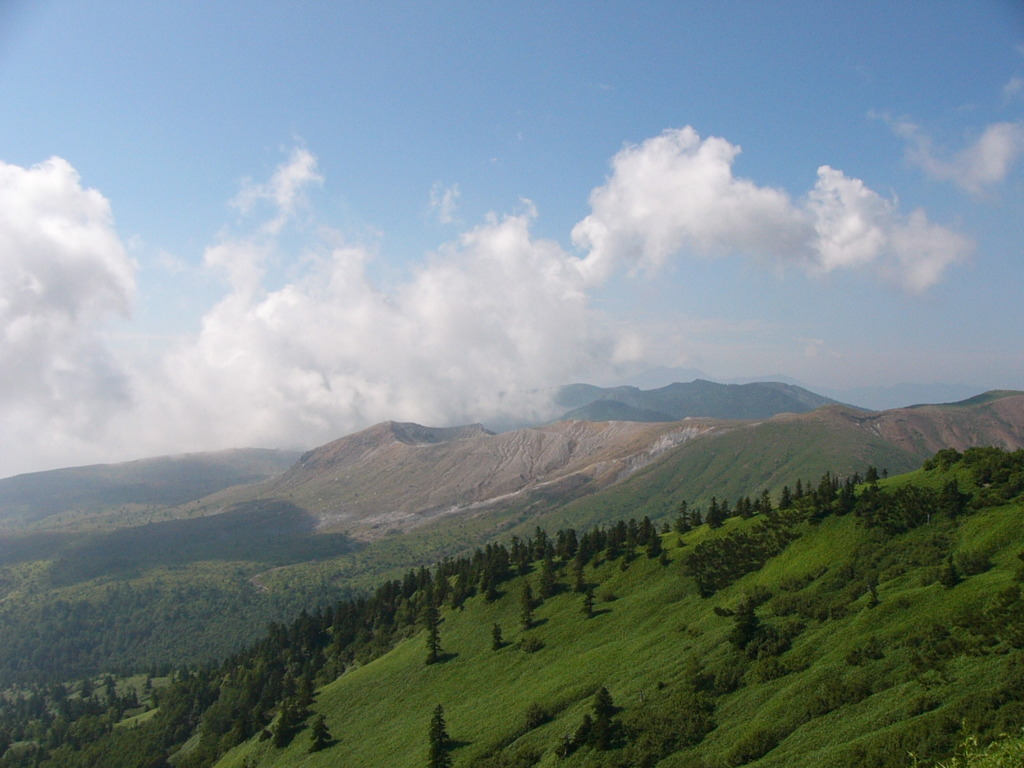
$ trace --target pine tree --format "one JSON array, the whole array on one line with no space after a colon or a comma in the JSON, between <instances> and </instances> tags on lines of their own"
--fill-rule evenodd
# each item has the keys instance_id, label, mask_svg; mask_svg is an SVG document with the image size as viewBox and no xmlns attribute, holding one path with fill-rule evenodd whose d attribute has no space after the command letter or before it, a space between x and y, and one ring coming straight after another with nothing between
<instances>
[{"instance_id":1,"label":"pine tree","mask_svg":"<svg viewBox=\"0 0 1024 768\"><path fill-rule=\"evenodd\" d=\"M679 504L677 517L674 524L674 528L676 532L682 534L690 531L692 527L690 514L687 503L685 500Z\"/></svg>"},{"instance_id":2,"label":"pine tree","mask_svg":"<svg viewBox=\"0 0 1024 768\"><path fill-rule=\"evenodd\" d=\"M728 515L728 505L724 502L720 505L716 497L712 496L705 519L708 525L713 529L721 527L724 523Z\"/></svg>"},{"instance_id":3,"label":"pine tree","mask_svg":"<svg viewBox=\"0 0 1024 768\"><path fill-rule=\"evenodd\" d=\"M532 589L528 581L524 581L523 590L521 594L520 606L521 610L521 625L524 630L528 630L532 628L533 624L534 599Z\"/></svg>"},{"instance_id":4,"label":"pine tree","mask_svg":"<svg viewBox=\"0 0 1024 768\"><path fill-rule=\"evenodd\" d=\"M574 558L571 564L571 573L573 581L573 591L577 593L581 593L586 591L586 585L584 573L584 566L579 560Z\"/></svg>"},{"instance_id":5,"label":"pine tree","mask_svg":"<svg viewBox=\"0 0 1024 768\"><path fill-rule=\"evenodd\" d=\"M595 694L594 705L593 734L593 744L597 750L606 750L612 747L615 734L612 719L616 709L613 703L611 695L603 685Z\"/></svg>"},{"instance_id":6,"label":"pine tree","mask_svg":"<svg viewBox=\"0 0 1024 768\"><path fill-rule=\"evenodd\" d=\"M279 717L273 732L274 746L280 748L287 746L301 727L307 713L297 700L289 698L282 703Z\"/></svg>"},{"instance_id":7,"label":"pine tree","mask_svg":"<svg viewBox=\"0 0 1024 768\"><path fill-rule=\"evenodd\" d=\"M792 497L790 489L788 485L784 485L782 489L778 505L778 510L786 510L792 507Z\"/></svg>"},{"instance_id":8,"label":"pine tree","mask_svg":"<svg viewBox=\"0 0 1024 768\"><path fill-rule=\"evenodd\" d=\"M939 507L950 519L954 519L966 512L969 495L960 492L956 477L954 477L944 485L938 497L938 503Z\"/></svg>"},{"instance_id":9,"label":"pine tree","mask_svg":"<svg viewBox=\"0 0 1024 768\"><path fill-rule=\"evenodd\" d=\"M450 739L447 729L442 705L438 704L435 709L429 727L429 747L428 768L451 768L452 762L449 752L451 745Z\"/></svg>"},{"instance_id":10,"label":"pine tree","mask_svg":"<svg viewBox=\"0 0 1024 768\"><path fill-rule=\"evenodd\" d=\"M659 557L662 553L663 549L661 536L655 531L650 537L647 544L646 553L647 557L653 559Z\"/></svg>"},{"instance_id":11,"label":"pine tree","mask_svg":"<svg viewBox=\"0 0 1024 768\"><path fill-rule=\"evenodd\" d=\"M423 613L423 622L427 633L426 638L427 652L426 664L434 664L440 659L439 620L438 608L429 598L424 606Z\"/></svg>"},{"instance_id":12,"label":"pine tree","mask_svg":"<svg viewBox=\"0 0 1024 768\"><path fill-rule=\"evenodd\" d=\"M331 745L335 741L329 731L323 714L319 714L313 724L311 732L312 738L312 742L308 751L311 753L319 751Z\"/></svg>"},{"instance_id":13,"label":"pine tree","mask_svg":"<svg viewBox=\"0 0 1024 768\"><path fill-rule=\"evenodd\" d=\"M494 623L492 627L492 650L500 650L504 645L501 626L497 623Z\"/></svg>"},{"instance_id":14,"label":"pine tree","mask_svg":"<svg viewBox=\"0 0 1024 768\"><path fill-rule=\"evenodd\" d=\"M540 599L544 600L553 596L557 589L557 577L553 560L549 552L542 564L539 589L538 591Z\"/></svg>"},{"instance_id":15,"label":"pine tree","mask_svg":"<svg viewBox=\"0 0 1024 768\"><path fill-rule=\"evenodd\" d=\"M591 618L593 616L594 608L594 593L592 588L588 588L584 594L582 609L583 613L587 618Z\"/></svg>"}]
</instances>

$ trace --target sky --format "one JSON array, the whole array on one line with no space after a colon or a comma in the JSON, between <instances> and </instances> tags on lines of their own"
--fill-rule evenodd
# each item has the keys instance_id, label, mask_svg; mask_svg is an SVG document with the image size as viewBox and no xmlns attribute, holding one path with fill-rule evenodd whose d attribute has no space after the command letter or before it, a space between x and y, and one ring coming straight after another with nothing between
<instances>
[{"instance_id":1,"label":"sky","mask_svg":"<svg viewBox=\"0 0 1024 768\"><path fill-rule=\"evenodd\" d=\"M476 422L494 425L552 418L551 388L574 382L655 386L697 377L732 382L781 377L822 393L907 392L906 385L939 385L962 392L1024 388L1024 5L1012 0L844 2L303 2L5 0L0 12L0 477L57 467L244 446L309 448L389 418L438 426Z\"/></svg>"}]
</instances>

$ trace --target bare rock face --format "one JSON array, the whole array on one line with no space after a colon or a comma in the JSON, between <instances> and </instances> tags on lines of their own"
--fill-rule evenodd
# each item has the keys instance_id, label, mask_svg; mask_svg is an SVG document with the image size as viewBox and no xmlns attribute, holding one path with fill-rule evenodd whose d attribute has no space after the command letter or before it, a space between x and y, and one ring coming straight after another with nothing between
<instances>
[{"instance_id":1,"label":"bare rock face","mask_svg":"<svg viewBox=\"0 0 1024 768\"><path fill-rule=\"evenodd\" d=\"M333 442L303 455L296 465L268 490L267 494L294 501L320 517L322 530L343 530L365 537L416 527L444 515L463 513L510 501L531 491L603 487L638 469L669 448L719 428L711 422L687 421L666 423L592 422L570 421L494 435L478 425L441 429L405 423L387 422Z\"/></svg>"}]
</instances>

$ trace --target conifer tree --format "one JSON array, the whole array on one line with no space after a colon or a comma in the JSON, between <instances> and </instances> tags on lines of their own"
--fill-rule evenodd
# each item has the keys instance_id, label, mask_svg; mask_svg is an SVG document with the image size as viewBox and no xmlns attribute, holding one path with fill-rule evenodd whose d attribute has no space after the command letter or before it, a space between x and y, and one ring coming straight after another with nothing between
<instances>
[{"instance_id":1,"label":"conifer tree","mask_svg":"<svg viewBox=\"0 0 1024 768\"><path fill-rule=\"evenodd\" d=\"M573 581L573 591L577 593L581 593L586 591L586 585L584 573L584 566L578 559L574 558L571 563L571 573Z\"/></svg>"},{"instance_id":2,"label":"conifer tree","mask_svg":"<svg viewBox=\"0 0 1024 768\"><path fill-rule=\"evenodd\" d=\"M705 519L705 522L713 529L721 527L723 525L728 514L728 505L723 502L721 506L714 495L712 496Z\"/></svg>"},{"instance_id":3,"label":"conifer tree","mask_svg":"<svg viewBox=\"0 0 1024 768\"><path fill-rule=\"evenodd\" d=\"M950 589L957 585L961 580L960 574L954 563L952 555L949 555L944 566L941 570L939 576L939 583L947 589Z\"/></svg>"},{"instance_id":4,"label":"conifer tree","mask_svg":"<svg viewBox=\"0 0 1024 768\"><path fill-rule=\"evenodd\" d=\"M524 581L523 591L522 589L520 604L521 612L521 625L524 630L528 630L532 628L533 624L534 599L532 589L528 581Z\"/></svg>"},{"instance_id":5,"label":"conifer tree","mask_svg":"<svg viewBox=\"0 0 1024 768\"><path fill-rule=\"evenodd\" d=\"M308 751L311 753L319 751L331 745L334 740L328 728L323 714L319 714L314 721L311 732L312 742Z\"/></svg>"},{"instance_id":6,"label":"conifer tree","mask_svg":"<svg viewBox=\"0 0 1024 768\"><path fill-rule=\"evenodd\" d=\"M952 477L944 486L938 497L939 508L952 520L964 513L967 508L967 502L970 498L968 494L961 493L959 487L956 477Z\"/></svg>"},{"instance_id":7,"label":"conifer tree","mask_svg":"<svg viewBox=\"0 0 1024 768\"><path fill-rule=\"evenodd\" d=\"M538 593L541 600L547 599L553 596L556 592L557 580L553 559L549 552L548 555L544 558L541 571L540 582Z\"/></svg>"},{"instance_id":8,"label":"conifer tree","mask_svg":"<svg viewBox=\"0 0 1024 768\"><path fill-rule=\"evenodd\" d=\"M786 510L792 507L792 497L790 489L788 485L784 485L782 489L778 505L778 510Z\"/></svg>"},{"instance_id":9,"label":"conifer tree","mask_svg":"<svg viewBox=\"0 0 1024 768\"><path fill-rule=\"evenodd\" d=\"M582 610L584 614L587 618L591 618L593 616L594 602L594 593L592 588L588 588L584 594Z\"/></svg>"},{"instance_id":10,"label":"conifer tree","mask_svg":"<svg viewBox=\"0 0 1024 768\"><path fill-rule=\"evenodd\" d=\"M428 768L451 768L452 762L449 752L451 744L445 721L443 705L438 704L435 709L429 727L429 739Z\"/></svg>"},{"instance_id":11,"label":"conifer tree","mask_svg":"<svg viewBox=\"0 0 1024 768\"><path fill-rule=\"evenodd\" d=\"M306 715L305 709L293 698L289 698L282 703L279 717L273 732L274 746L280 748L287 746L301 727Z\"/></svg>"},{"instance_id":12,"label":"conifer tree","mask_svg":"<svg viewBox=\"0 0 1024 768\"><path fill-rule=\"evenodd\" d=\"M646 553L647 557L653 559L659 557L662 553L663 549L661 536L655 531L650 537L647 544Z\"/></svg>"},{"instance_id":13,"label":"conifer tree","mask_svg":"<svg viewBox=\"0 0 1024 768\"><path fill-rule=\"evenodd\" d=\"M440 622L437 606L432 601L428 599L424 606L423 613L423 623L427 632L426 636L427 654L426 662L428 665L436 663L440 657L439 621Z\"/></svg>"},{"instance_id":14,"label":"conifer tree","mask_svg":"<svg viewBox=\"0 0 1024 768\"><path fill-rule=\"evenodd\" d=\"M690 514L687 502L683 499L678 508L678 513L674 524L674 528L677 533L682 534L690 531L692 527Z\"/></svg>"},{"instance_id":15,"label":"conifer tree","mask_svg":"<svg viewBox=\"0 0 1024 768\"><path fill-rule=\"evenodd\" d=\"M611 748L614 740L614 727L612 721L615 709L611 696L606 687L602 686L595 695L594 704L593 733L593 744L597 750L606 750Z\"/></svg>"},{"instance_id":16,"label":"conifer tree","mask_svg":"<svg viewBox=\"0 0 1024 768\"><path fill-rule=\"evenodd\" d=\"M494 623L492 627L492 650L499 650L504 646L504 642L502 634L502 629L499 623Z\"/></svg>"}]
</instances>

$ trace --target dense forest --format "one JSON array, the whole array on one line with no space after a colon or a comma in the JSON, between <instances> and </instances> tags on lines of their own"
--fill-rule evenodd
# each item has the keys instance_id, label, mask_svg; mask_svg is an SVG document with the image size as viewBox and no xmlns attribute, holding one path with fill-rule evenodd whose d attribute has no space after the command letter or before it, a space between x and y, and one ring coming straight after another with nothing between
<instances>
[{"instance_id":1,"label":"dense forest","mask_svg":"<svg viewBox=\"0 0 1024 768\"><path fill-rule=\"evenodd\" d=\"M232 754L226 765L286 765L305 754L311 765L347 764L343 756L360 740L354 715L341 721L330 706L331 688L373 670L397 650L424 667L465 675L480 674L468 661L513 652L558 676L582 646L559 648L559 621L577 641L583 630L597 632L603 618L637 602L634 642L666 643L667 625L650 628L651 614L690 616L674 657L657 659L651 685L623 700L614 685L585 686L560 700L533 700L518 716L497 712L504 734L485 745L459 736L468 726L439 703L423 710L420 754L411 764L493 766L607 766L788 765L804 733L840 712L873 732L837 741L834 765L898 766L964 759L962 744L985 745L1024 726L1024 539L1021 535L1024 453L977 447L962 453L943 450L912 475L884 478L872 467L861 476L794 481L773 500L766 492L694 508L681 499L671 519L632 518L582 531L570 528L492 544L387 581L372 593L334 602L285 624L273 623L261 641L217 663L165 669L119 669L70 681L23 681L8 688L0 704L0 768L28 766L205 768ZM750 706L770 710L765 699L790 681L800 693L777 718L735 726ZM470 632L487 634L486 648L459 645ZM48 608L55 620L88 620L61 614L60 605ZM972 578L999 586L968 592ZM517 703L537 697L525 689Z\"/></svg>"}]
</instances>

